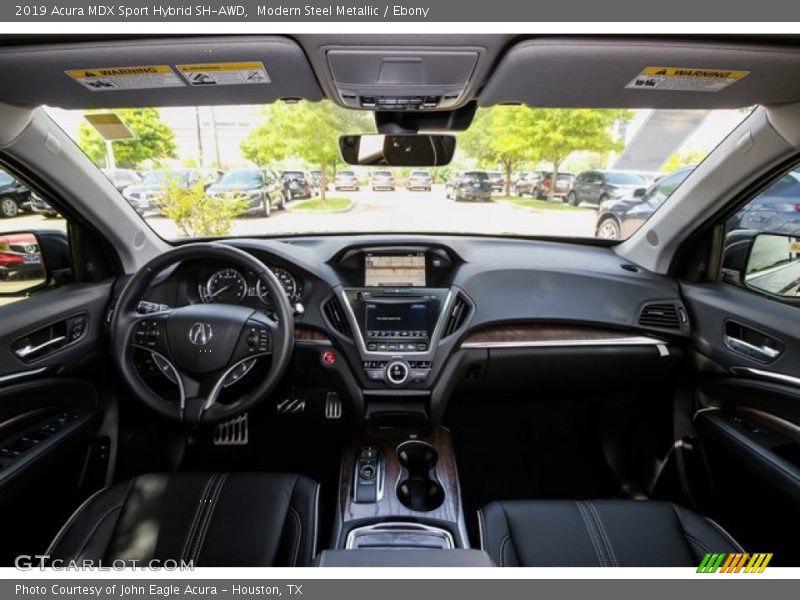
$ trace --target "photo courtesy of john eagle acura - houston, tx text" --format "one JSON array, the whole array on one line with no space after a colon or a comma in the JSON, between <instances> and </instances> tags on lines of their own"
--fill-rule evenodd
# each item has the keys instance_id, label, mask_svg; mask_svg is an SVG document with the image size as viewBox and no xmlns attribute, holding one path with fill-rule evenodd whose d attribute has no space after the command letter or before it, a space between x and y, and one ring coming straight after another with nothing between
<instances>
[{"instance_id":1,"label":"photo courtesy of john eagle acura - houston, tx text","mask_svg":"<svg viewBox=\"0 0 800 600\"><path fill-rule=\"evenodd\" d=\"M731 595L798 575L800 517L800 36L767 32L686 34L643 24L634 32L542 31L542 22L509 34L444 21L440 7L417 4L284 4L225 6L148 4L115 5L105 20L65 20L39 34L29 13L0 38L0 283L0 563L21 588L6 588L17 597L302 596L308 597L426 595L424 585L442 585L442 594L492 594L490 578L509 594L561 589L583 594L628 576L632 586L665 579L654 599L690 594L696 581L713 581ZM497 17L519 14L501 0Z\"/></svg>"}]
</instances>

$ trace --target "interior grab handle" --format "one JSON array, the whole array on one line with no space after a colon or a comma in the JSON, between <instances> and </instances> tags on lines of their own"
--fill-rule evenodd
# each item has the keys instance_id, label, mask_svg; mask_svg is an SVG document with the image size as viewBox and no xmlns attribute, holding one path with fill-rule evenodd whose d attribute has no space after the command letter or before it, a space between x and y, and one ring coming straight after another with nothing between
<instances>
[{"instance_id":1,"label":"interior grab handle","mask_svg":"<svg viewBox=\"0 0 800 600\"><path fill-rule=\"evenodd\" d=\"M62 335L51 339L35 346L29 344L15 350L15 354L20 358L26 358L52 346L66 341L66 336Z\"/></svg>"},{"instance_id":2,"label":"interior grab handle","mask_svg":"<svg viewBox=\"0 0 800 600\"><path fill-rule=\"evenodd\" d=\"M775 359L781 354L781 350L765 345L756 345L726 334L725 342L729 349L749 357L766 361L771 361Z\"/></svg>"}]
</instances>

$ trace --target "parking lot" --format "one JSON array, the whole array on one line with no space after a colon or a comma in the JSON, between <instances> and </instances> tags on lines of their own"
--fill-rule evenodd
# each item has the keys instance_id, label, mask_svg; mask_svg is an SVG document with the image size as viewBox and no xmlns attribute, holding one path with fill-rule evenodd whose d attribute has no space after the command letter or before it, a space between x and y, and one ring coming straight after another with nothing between
<instances>
[{"instance_id":1,"label":"parking lot","mask_svg":"<svg viewBox=\"0 0 800 600\"><path fill-rule=\"evenodd\" d=\"M373 191L363 188L358 192L343 192L328 191L328 196L347 197L353 200L352 208L343 212L299 211L300 200L291 203L285 211L274 210L271 217L241 217L234 221L230 234L236 236L276 235L309 232L480 232L484 234L509 234L539 236L569 236L594 237L595 211L590 209L568 210L537 209L512 204L498 200L488 203L457 202L446 199L443 185L434 185L432 192L411 192L401 188L394 191ZM23 230L49 228L64 229L62 219L47 219L40 215L23 214L3 223L3 230ZM147 221L164 238L180 237L173 221L160 217L148 217Z\"/></svg>"}]
</instances>

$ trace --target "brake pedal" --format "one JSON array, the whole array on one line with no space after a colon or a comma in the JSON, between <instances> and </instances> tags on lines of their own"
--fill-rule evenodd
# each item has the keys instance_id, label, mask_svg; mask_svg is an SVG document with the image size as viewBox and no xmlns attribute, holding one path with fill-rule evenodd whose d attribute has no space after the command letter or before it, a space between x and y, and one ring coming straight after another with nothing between
<instances>
[{"instance_id":1,"label":"brake pedal","mask_svg":"<svg viewBox=\"0 0 800 600\"><path fill-rule=\"evenodd\" d=\"M243 415L217 424L215 429L213 442L215 446L239 446L248 444L249 436L248 413L244 413Z\"/></svg>"},{"instance_id":2,"label":"brake pedal","mask_svg":"<svg viewBox=\"0 0 800 600\"><path fill-rule=\"evenodd\" d=\"M325 399L325 405L324 410L325 418L331 420L336 420L342 418L342 404L341 400L336 392L328 392Z\"/></svg>"}]
</instances>

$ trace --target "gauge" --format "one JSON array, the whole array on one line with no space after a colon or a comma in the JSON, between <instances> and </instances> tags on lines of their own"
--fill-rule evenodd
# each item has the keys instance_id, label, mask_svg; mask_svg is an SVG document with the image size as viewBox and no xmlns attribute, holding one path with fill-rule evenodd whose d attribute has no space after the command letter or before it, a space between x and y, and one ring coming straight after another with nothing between
<instances>
[{"instance_id":1,"label":"gauge","mask_svg":"<svg viewBox=\"0 0 800 600\"><path fill-rule=\"evenodd\" d=\"M271 268L272 273L274 274L282 286L288 299L293 302L298 294L298 284L294 277L287 271L281 268ZM270 295L265 283L259 278L256 286L257 294L262 301L269 302Z\"/></svg>"},{"instance_id":2,"label":"gauge","mask_svg":"<svg viewBox=\"0 0 800 600\"><path fill-rule=\"evenodd\" d=\"M207 303L219 303L236 304L241 302L246 296L248 287L246 279L241 273L234 269L229 268L215 272L207 281L202 299Z\"/></svg>"}]
</instances>

